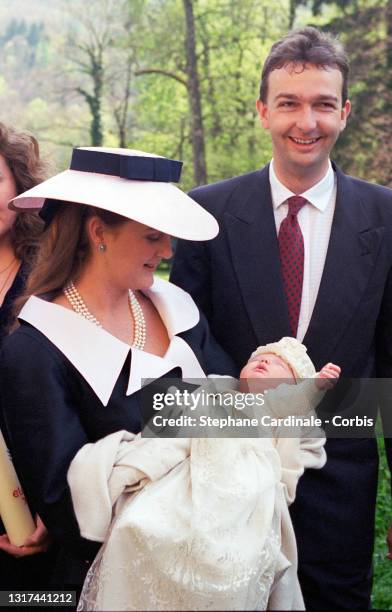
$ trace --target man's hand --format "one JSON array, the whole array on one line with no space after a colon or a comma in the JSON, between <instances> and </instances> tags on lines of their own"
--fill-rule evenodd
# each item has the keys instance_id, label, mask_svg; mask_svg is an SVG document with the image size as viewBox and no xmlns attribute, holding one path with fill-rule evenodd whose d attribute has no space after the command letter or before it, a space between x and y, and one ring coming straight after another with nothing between
<instances>
[{"instance_id":1,"label":"man's hand","mask_svg":"<svg viewBox=\"0 0 392 612\"><path fill-rule=\"evenodd\" d=\"M316 386L320 390L324 390L332 388L336 383L339 377L340 377L341 369L340 367L332 363L328 363L316 374L315 381Z\"/></svg>"},{"instance_id":2,"label":"man's hand","mask_svg":"<svg viewBox=\"0 0 392 612\"><path fill-rule=\"evenodd\" d=\"M29 536L21 547L11 544L7 535L5 534L0 536L0 549L17 558L25 557L44 552L48 549L51 542L51 538L45 526L39 516L37 514L36 519L37 527L31 536Z\"/></svg>"}]
</instances>

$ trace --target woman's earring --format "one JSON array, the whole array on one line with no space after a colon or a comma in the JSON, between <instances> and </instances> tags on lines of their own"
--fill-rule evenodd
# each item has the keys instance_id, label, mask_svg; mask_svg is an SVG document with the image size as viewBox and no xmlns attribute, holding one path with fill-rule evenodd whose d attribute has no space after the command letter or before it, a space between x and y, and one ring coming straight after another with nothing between
<instances>
[{"instance_id":1,"label":"woman's earring","mask_svg":"<svg viewBox=\"0 0 392 612\"><path fill-rule=\"evenodd\" d=\"M98 246L99 253L100 252L105 252L107 247L106 246L104 243L100 243Z\"/></svg>"}]
</instances>

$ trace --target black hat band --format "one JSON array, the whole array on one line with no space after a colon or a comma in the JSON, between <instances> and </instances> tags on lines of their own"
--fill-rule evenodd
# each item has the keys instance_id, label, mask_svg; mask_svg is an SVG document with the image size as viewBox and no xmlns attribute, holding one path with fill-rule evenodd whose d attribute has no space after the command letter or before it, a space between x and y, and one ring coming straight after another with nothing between
<instances>
[{"instance_id":1,"label":"black hat band","mask_svg":"<svg viewBox=\"0 0 392 612\"><path fill-rule=\"evenodd\" d=\"M178 182L181 176L182 162L170 159L157 157L149 157L126 155L108 152L75 148L74 147L70 167L71 170L109 175L131 180L141 180L159 182Z\"/></svg>"}]
</instances>

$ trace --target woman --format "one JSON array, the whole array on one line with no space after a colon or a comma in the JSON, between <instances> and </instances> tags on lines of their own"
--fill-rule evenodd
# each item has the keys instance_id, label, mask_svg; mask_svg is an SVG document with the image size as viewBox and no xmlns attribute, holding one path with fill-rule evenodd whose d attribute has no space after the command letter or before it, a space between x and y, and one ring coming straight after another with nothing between
<instances>
[{"instance_id":1,"label":"woman","mask_svg":"<svg viewBox=\"0 0 392 612\"><path fill-rule=\"evenodd\" d=\"M0 343L6 335L11 321L12 305L17 295L21 293L28 270L32 263L37 246L37 242L43 226L42 220L35 214L20 215L8 209L8 202L19 194L38 184L46 178L46 166L39 154L39 147L36 138L0 123Z\"/></svg>"},{"instance_id":2,"label":"woman","mask_svg":"<svg viewBox=\"0 0 392 612\"><path fill-rule=\"evenodd\" d=\"M36 185L46 178L46 165L40 157L38 143L34 137L0 123L0 345L8 332L12 321L13 302L22 291L29 269L33 262L39 236L43 226L42 220L35 214L20 215L8 209L8 202L22 192ZM48 535L40 520L36 531L23 547L12 546L9 541L0 521L0 584L0 588L5 589L43 588L47 577L49 558L43 556L25 559L22 563L21 558L41 553L48 548Z\"/></svg>"},{"instance_id":3,"label":"woman","mask_svg":"<svg viewBox=\"0 0 392 612\"><path fill-rule=\"evenodd\" d=\"M209 334L207 325L190 297L177 287L152 277L161 260L172 256L170 236L196 240L210 239L216 235L218 227L214 218L169 182L179 178L181 163L125 149L74 149L70 169L13 199L13 209L31 211L45 204L42 213L48 226L42 238L37 259L26 288L27 300L20 313L20 326L4 343L1 359L2 407L15 463L23 477L26 491L54 538L63 544L62 564L58 569L59 584L65 588L79 588L99 546L80 537L66 478L71 459L83 445L122 429L137 433L141 428L140 392L143 377L156 379L165 375L199 378L210 372L235 374L234 366Z\"/></svg>"}]
</instances>

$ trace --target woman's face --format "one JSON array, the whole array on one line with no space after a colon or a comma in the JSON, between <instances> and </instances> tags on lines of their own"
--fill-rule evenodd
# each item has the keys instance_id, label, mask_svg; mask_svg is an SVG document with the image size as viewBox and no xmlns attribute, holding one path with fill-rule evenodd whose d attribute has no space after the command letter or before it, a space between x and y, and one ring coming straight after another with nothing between
<instances>
[{"instance_id":1,"label":"woman's face","mask_svg":"<svg viewBox=\"0 0 392 612\"><path fill-rule=\"evenodd\" d=\"M129 220L114 228L105 228L102 241L107 249L103 252L97 251L97 257L101 258L109 273L110 277L116 281L117 285L123 288L140 289L148 289L153 283L153 275L162 259L167 259L172 256L171 237L166 234L135 221Z\"/></svg>"},{"instance_id":2,"label":"woman's face","mask_svg":"<svg viewBox=\"0 0 392 612\"><path fill-rule=\"evenodd\" d=\"M8 236L16 217L16 213L8 209L8 202L15 197L16 197L17 193L15 181L11 171L2 155L0 155L0 243Z\"/></svg>"}]
</instances>

